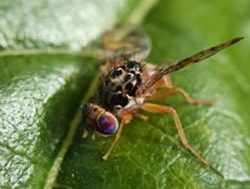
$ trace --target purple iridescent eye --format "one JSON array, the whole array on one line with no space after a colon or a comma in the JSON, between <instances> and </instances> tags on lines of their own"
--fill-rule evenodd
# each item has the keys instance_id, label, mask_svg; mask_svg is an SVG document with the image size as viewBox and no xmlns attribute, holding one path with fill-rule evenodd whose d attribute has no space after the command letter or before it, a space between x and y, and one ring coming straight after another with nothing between
<instances>
[{"instance_id":1,"label":"purple iridescent eye","mask_svg":"<svg viewBox=\"0 0 250 189\"><path fill-rule=\"evenodd\" d=\"M98 125L97 131L103 134L107 135L111 135L115 133L116 133L117 130L119 126L118 122L115 116L112 114L108 112L106 112L98 119L97 124L98 122L97 127Z\"/></svg>"}]
</instances>

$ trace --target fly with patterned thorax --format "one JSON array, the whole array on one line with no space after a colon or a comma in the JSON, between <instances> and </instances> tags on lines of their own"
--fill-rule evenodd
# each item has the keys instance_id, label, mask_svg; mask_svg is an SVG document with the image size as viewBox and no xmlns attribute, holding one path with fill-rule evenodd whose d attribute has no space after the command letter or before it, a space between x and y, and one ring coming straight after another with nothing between
<instances>
[{"instance_id":1,"label":"fly with patterned thorax","mask_svg":"<svg viewBox=\"0 0 250 189\"><path fill-rule=\"evenodd\" d=\"M165 98L171 95L178 93L183 96L188 104L213 104L214 100L193 99L186 91L178 87L174 87L168 74L179 70L187 66L201 61L238 42L244 38L238 37L199 52L189 57L158 67L148 63L143 60L138 61L130 58L132 57L128 54L119 56L105 61L104 66L103 73L101 77L96 100L93 102L89 102L81 107L82 116L85 117L85 121L83 137L87 137L88 133L91 133L93 138L97 134L103 136L111 136L115 134L114 139L107 151L102 157L106 161L119 139L125 125L129 123L134 117L147 121L147 117L137 112L138 109L153 113L166 113L172 116L179 136L184 147L188 150L200 161L205 165L209 164L189 143L183 131L181 122L177 113L173 107L151 103L149 102L156 99ZM158 87L166 89L162 91L157 91ZM131 48L131 44L129 44L129 48Z\"/></svg>"}]
</instances>

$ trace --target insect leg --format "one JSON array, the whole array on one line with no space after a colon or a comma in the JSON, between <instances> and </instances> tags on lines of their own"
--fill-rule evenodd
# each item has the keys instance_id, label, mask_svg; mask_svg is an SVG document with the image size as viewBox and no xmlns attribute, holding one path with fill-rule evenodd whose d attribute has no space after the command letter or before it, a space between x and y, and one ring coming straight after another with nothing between
<instances>
[{"instance_id":1,"label":"insect leg","mask_svg":"<svg viewBox=\"0 0 250 189\"><path fill-rule=\"evenodd\" d=\"M139 119L143 121L147 121L148 119L148 117L140 113L135 113L134 116Z\"/></svg>"},{"instance_id":2,"label":"insect leg","mask_svg":"<svg viewBox=\"0 0 250 189\"><path fill-rule=\"evenodd\" d=\"M114 139L109 148L106 152L102 157L103 160L107 160L112 151L119 139L123 130L123 127L131 121L133 117L131 113L127 113L129 114L126 114L123 116L121 121L120 124L119 128L116 134Z\"/></svg>"},{"instance_id":3,"label":"insect leg","mask_svg":"<svg viewBox=\"0 0 250 189\"><path fill-rule=\"evenodd\" d=\"M168 75L164 75L160 80L156 82L153 86L155 89L160 88L173 88L173 84L170 76Z\"/></svg>"},{"instance_id":4,"label":"insect leg","mask_svg":"<svg viewBox=\"0 0 250 189\"><path fill-rule=\"evenodd\" d=\"M174 108L170 107L171 106L166 106L155 104L149 103L145 103L141 108L145 111L147 111L153 113L167 113L171 114L174 119L175 125L177 129L178 133L179 136L185 148L186 148L200 161L207 166L209 165L208 161L207 161L191 146L186 138L184 131L183 131L181 122L177 113Z\"/></svg>"},{"instance_id":5,"label":"insect leg","mask_svg":"<svg viewBox=\"0 0 250 189\"><path fill-rule=\"evenodd\" d=\"M183 96L183 97L189 105L190 104L195 104L210 105L214 104L216 100L214 99L209 100L201 99L195 99L190 96L186 91L181 88L177 87L178 88L168 88L164 91L159 92L154 94L153 96L149 97L148 96L148 100L152 100L164 98L178 93Z\"/></svg>"},{"instance_id":6,"label":"insect leg","mask_svg":"<svg viewBox=\"0 0 250 189\"><path fill-rule=\"evenodd\" d=\"M87 138L88 134L88 130L85 128L83 128L82 138Z\"/></svg>"}]
</instances>

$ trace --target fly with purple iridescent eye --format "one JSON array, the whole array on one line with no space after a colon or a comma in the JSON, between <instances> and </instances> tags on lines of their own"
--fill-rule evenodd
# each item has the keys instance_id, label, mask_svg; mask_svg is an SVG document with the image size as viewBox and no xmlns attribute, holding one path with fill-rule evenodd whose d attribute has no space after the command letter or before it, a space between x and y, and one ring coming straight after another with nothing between
<instances>
[{"instance_id":1,"label":"fly with purple iridescent eye","mask_svg":"<svg viewBox=\"0 0 250 189\"><path fill-rule=\"evenodd\" d=\"M124 126L130 122L135 117L139 118L145 121L147 117L138 113L138 109L153 113L168 113L173 117L175 125L182 143L195 157L205 165L209 164L189 143L184 133L180 119L175 109L170 106L161 105L150 103L151 100L165 98L171 95L179 93L183 96L187 103L192 104L213 104L214 100L193 99L186 91L178 87L174 87L168 74L179 70L189 65L199 62L240 41L243 38L239 37L230 40L220 44L197 53L187 58L182 59L178 61L174 61L166 65L157 67L142 60L136 60L132 57L133 53L120 54L119 56L114 56L110 59L105 61L104 66L103 73L100 79L96 101L82 105L82 115L85 119L84 132L83 137L87 137L88 133L91 132L93 137L95 133L96 133L102 136L110 136L115 134L114 140L102 158L102 159L107 160L111 152L120 138ZM121 46L120 44L112 45L112 50L116 51L124 47L132 49L140 49L136 44L130 41L130 43L126 42ZM142 45L142 51L147 51L149 50ZM166 89L158 91L159 88ZM107 51L107 46L103 48Z\"/></svg>"}]
</instances>

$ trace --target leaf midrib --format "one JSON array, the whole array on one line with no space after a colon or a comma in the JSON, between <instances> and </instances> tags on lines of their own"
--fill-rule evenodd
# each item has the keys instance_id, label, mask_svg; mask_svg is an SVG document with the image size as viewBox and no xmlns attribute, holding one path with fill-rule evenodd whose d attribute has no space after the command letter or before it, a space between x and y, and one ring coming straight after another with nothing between
<instances>
[{"instance_id":1,"label":"leaf midrib","mask_svg":"<svg viewBox=\"0 0 250 189\"><path fill-rule=\"evenodd\" d=\"M59 172L60 167L65 155L71 144L75 135L78 124L79 126L80 115L80 111L77 111L76 115L75 116L70 124L68 133L65 139L64 140L62 145L60 149L48 174L44 189L45 188L52 188L55 181ZM97 74L90 84L90 86L79 105L86 103L88 100L92 95L99 78L99 75Z\"/></svg>"},{"instance_id":2,"label":"leaf midrib","mask_svg":"<svg viewBox=\"0 0 250 189\"><path fill-rule=\"evenodd\" d=\"M76 115L75 116L70 124L69 131L67 135L63 141L62 145L59 151L49 172L46 180L45 183L44 189L49 189L53 188L54 185L60 169L62 163L64 159L64 157L68 150L73 140L78 124L79 126L80 116L80 111L77 111ZM157 4L159 0L146 0L144 1L140 1L140 2L130 15L126 22L127 23L134 25L140 25L140 24L153 7ZM98 73L90 84L90 86L79 105L86 103L93 93L97 83L99 79L99 75ZM84 54L77 52L72 52L62 49L61 51L57 51L57 53L63 53L80 56L84 56ZM15 53L13 52L8 52L11 54L15 55ZM34 53L31 50L30 53ZM1 54L0 52L0 56L1 58ZM125 31L128 32L130 31ZM28 53L30 52L25 52Z\"/></svg>"}]
</instances>

